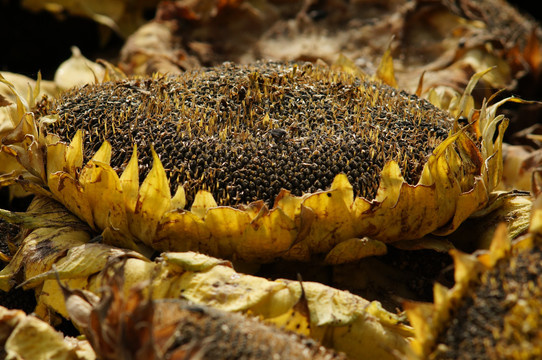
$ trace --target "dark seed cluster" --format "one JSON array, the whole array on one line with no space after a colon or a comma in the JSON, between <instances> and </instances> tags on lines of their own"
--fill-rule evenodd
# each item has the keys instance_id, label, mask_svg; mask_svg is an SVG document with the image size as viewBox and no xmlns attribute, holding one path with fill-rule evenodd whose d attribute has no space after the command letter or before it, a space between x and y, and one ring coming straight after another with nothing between
<instances>
[{"instance_id":1,"label":"dark seed cluster","mask_svg":"<svg viewBox=\"0 0 542 360\"><path fill-rule=\"evenodd\" d=\"M542 324L542 250L540 246L542 238L538 238L538 244L531 249L519 252L516 256L502 260L491 270L483 275L480 285L463 302L455 312L451 324L441 336L438 342L446 345L447 350L440 352L439 359L538 359L542 354L542 339L539 334Z\"/></svg>"},{"instance_id":2,"label":"dark seed cluster","mask_svg":"<svg viewBox=\"0 0 542 360\"><path fill-rule=\"evenodd\" d=\"M303 360L309 359L318 360L347 360L346 355L325 348L313 339L303 337L293 332L284 331L232 312L220 311L212 308L176 300L155 301L154 323L159 325L168 324L169 328L178 329L168 341L171 345L168 350L189 356L197 351L198 357L202 359L231 359L264 360L282 359ZM177 321L173 323L171 314L175 314ZM157 311L161 308L167 309L167 311Z\"/></svg>"},{"instance_id":3,"label":"dark seed cluster","mask_svg":"<svg viewBox=\"0 0 542 360\"><path fill-rule=\"evenodd\" d=\"M453 123L449 115L417 97L379 83L367 81L311 64L291 64L263 62L248 66L239 66L231 64L186 73L180 76L157 76L153 78L139 78L87 86L67 91L58 101L41 105L45 112L58 114L61 120L49 129L66 141L70 140L78 129L85 129L85 155L88 160L106 138L115 150L111 164L121 172L129 160L134 142L138 147L141 180L152 167L150 146L156 150L168 174L173 192L178 185L184 185L189 205L200 188L210 191L220 205L233 205L263 200L270 206L282 188L288 189L295 195L327 189L337 174L345 172L357 195L373 200L379 183L379 174L386 162L394 158L400 165L408 183L417 183L426 158L447 135Z\"/></svg>"},{"instance_id":4,"label":"dark seed cluster","mask_svg":"<svg viewBox=\"0 0 542 360\"><path fill-rule=\"evenodd\" d=\"M0 250L3 254L7 256L11 255L8 244L13 241L14 241L20 230L20 227L17 225L11 224L4 220L0 219Z\"/></svg>"}]
</instances>

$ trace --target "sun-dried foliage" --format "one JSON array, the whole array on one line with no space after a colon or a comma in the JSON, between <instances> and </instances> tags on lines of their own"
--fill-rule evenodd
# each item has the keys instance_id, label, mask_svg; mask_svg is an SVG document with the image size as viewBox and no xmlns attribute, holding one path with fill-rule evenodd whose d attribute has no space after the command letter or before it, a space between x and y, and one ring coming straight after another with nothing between
<instances>
[{"instance_id":1,"label":"sun-dried foliage","mask_svg":"<svg viewBox=\"0 0 542 360\"><path fill-rule=\"evenodd\" d=\"M100 359L132 359L136 360L171 359L264 359L288 358L293 360L300 359L346 359L346 356L327 349L310 338L263 323L254 318L220 310L178 299L154 300L145 295L145 288L152 285L148 283L136 285L126 293L123 289L124 274L122 266L115 269L107 268L99 300L95 295L62 287L68 313L90 342Z\"/></svg>"},{"instance_id":2,"label":"sun-dried foliage","mask_svg":"<svg viewBox=\"0 0 542 360\"><path fill-rule=\"evenodd\" d=\"M505 223L507 226L508 235L512 240L526 233L530 223L532 204L532 197L530 192L526 191L515 190L513 191L496 191L491 194L489 204L486 208L475 213L466 221L462 225L459 229L448 237L448 238L457 248L470 253L480 249L488 249L493 239L495 231L499 223Z\"/></svg>"},{"instance_id":3,"label":"sun-dried foliage","mask_svg":"<svg viewBox=\"0 0 542 360\"><path fill-rule=\"evenodd\" d=\"M104 61L101 68L77 53L59 68L54 83L29 81L3 72L0 85L0 186L23 186L9 192L11 197L30 192L58 199L74 214L47 198L37 197L26 214L0 211L0 217L29 229L16 238L11 232L0 256L7 264L0 274L0 302L12 304L21 292L37 296L36 314L54 324L58 314L68 317L86 333L101 358L190 358L264 357L311 354L311 358L344 358L318 344L344 352L352 358L386 359L408 354L413 358L457 358L482 355L518 358L541 355L540 272L541 196L536 200L529 233L511 246L510 240L525 232L532 203L526 192L492 192L503 174L499 189L531 189L540 193L540 150L539 103L507 99L489 107L509 92L531 99L541 96L542 31L539 25L501 0L420 1L390 0L377 2L213 0L161 2L155 19L129 37L120 55L120 69ZM419 183L410 183L404 168L389 161L380 169L375 198L363 199L352 180L338 176L324 192L297 188L251 204L230 203L213 193L214 183L198 191L186 190L171 178L172 170L158 147L144 154L143 147L124 147L106 142L89 143L81 132L62 141L44 130L55 116L33 117L41 85L54 93L86 78L85 83L116 78L130 91L149 91L122 74L181 73L188 69L230 61L248 64L259 58L310 61L315 66L367 80L370 73L379 81L421 95L457 119L454 129L470 124L441 143L428 158ZM270 262L280 259L313 260L325 256L325 262L336 264L387 252L382 239L401 249L449 250L453 245L471 251L489 247L490 251L476 258L454 250L455 284L450 291L436 284L433 304L406 304L416 337L411 355L407 348L412 329L376 303L317 283L264 279L235 272L230 262L194 253L166 252L151 262L147 257L154 251L198 250L229 259ZM417 264L384 264L378 259L369 258L335 269L334 281L350 288L375 288L391 307L398 305L393 287L408 295L415 286L404 287L402 282L428 281L403 274ZM141 11L155 1L128 8L124 1L102 2L96 0L83 5L25 0L25 7L87 16L126 36L142 23ZM37 352L45 358L69 348L69 360L74 350L44 329L44 341L27 336L33 329L13 327L24 315L0 309L0 327L18 335L5 349L14 358L23 357L14 348ZM503 135L507 120L496 114L508 100L513 134ZM120 148L128 157L120 165L112 161ZM276 144L284 137L280 128L269 131ZM206 110L224 111L224 99ZM93 360L94 353L77 351L76 355ZM428 252L428 268L439 260ZM107 123L106 129L120 130L119 123ZM447 234L458 229L444 240L431 234ZM504 226L494 231L498 222L507 222L507 233ZM503 139L514 143L500 150ZM249 95L258 97L261 83ZM294 332L289 334L260 320ZM476 174L466 168L476 163ZM121 262L125 273L117 272Z\"/></svg>"},{"instance_id":4,"label":"sun-dried foliage","mask_svg":"<svg viewBox=\"0 0 542 360\"><path fill-rule=\"evenodd\" d=\"M542 147L535 150L531 146L517 145L513 145L503 144L503 176L500 187L506 190L514 189L525 190L527 191L531 189L533 172L542 165Z\"/></svg>"},{"instance_id":5,"label":"sun-dried foliage","mask_svg":"<svg viewBox=\"0 0 542 360\"><path fill-rule=\"evenodd\" d=\"M43 360L55 359L62 360L95 360L96 356L89 343L85 340L81 340L65 337L48 324L34 316L30 316L19 310L9 310L0 305L0 355L1 359L16 360L22 359Z\"/></svg>"},{"instance_id":6,"label":"sun-dried foliage","mask_svg":"<svg viewBox=\"0 0 542 360\"><path fill-rule=\"evenodd\" d=\"M35 107L36 100L43 95L56 96L58 93L56 86L53 82L41 81L40 75L36 81L22 75L4 72L0 72L0 97L1 101L0 110L0 139L2 139L19 124L21 118L27 110ZM6 185L2 182L2 178L7 174L20 173L21 167L13 158L10 159L5 152L0 152L0 186Z\"/></svg>"},{"instance_id":7,"label":"sun-dried foliage","mask_svg":"<svg viewBox=\"0 0 542 360\"><path fill-rule=\"evenodd\" d=\"M260 277L245 275L235 271L230 262L194 253L164 253L153 262L135 252L92 241L90 233L83 230L86 225L78 220L59 204L47 198L37 197L31 205L28 213L17 213L1 212L0 216L34 228L23 241L10 263L0 273L0 289L7 292L15 286L35 290L38 301L36 313L43 318L53 322L57 313L66 318L74 315L67 312L63 294L55 277L60 277L62 283L71 288L99 294L106 275L102 270L109 264L124 261L123 292L127 294L133 285L146 281L149 285L143 291L154 299L186 299L195 303L211 306L225 311L246 313L278 326L309 336L329 347L347 353L350 358L391 359L393 351L402 353L408 345L408 337L412 335L412 329L404 324L401 317L385 311L377 301L370 302L357 296L318 283L283 280L270 281ZM38 214L42 211L43 218Z\"/></svg>"},{"instance_id":8,"label":"sun-dried foliage","mask_svg":"<svg viewBox=\"0 0 542 360\"><path fill-rule=\"evenodd\" d=\"M504 0L479 1L465 0L455 2L445 0L432 2L391 0L376 3L339 1L291 1L286 3L277 1L247 1L167 2L159 4L156 19L138 30L128 41L122 51L121 63L128 72L151 73L160 69L160 65L166 65L165 69L186 69L199 65L215 65L224 61L249 62L263 58L281 60L321 60L332 64L340 52L352 59L367 73L375 73L380 59L390 43L393 51L400 85L414 92L421 74L427 72L425 80L428 86L442 85L462 88L473 73L494 65L500 65L501 69L485 80L494 88L514 86L515 81L526 72L539 76L541 54L539 45L542 38L542 31L536 22L520 13Z\"/></svg>"},{"instance_id":9,"label":"sun-dried foliage","mask_svg":"<svg viewBox=\"0 0 542 360\"><path fill-rule=\"evenodd\" d=\"M505 144L503 147L503 158L504 164L502 181L500 186L504 189L514 189L531 190L533 171L542 166L542 124L538 123L517 131L510 136L511 140L511 144ZM533 107L541 104L532 104Z\"/></svg>"}]
</instances>

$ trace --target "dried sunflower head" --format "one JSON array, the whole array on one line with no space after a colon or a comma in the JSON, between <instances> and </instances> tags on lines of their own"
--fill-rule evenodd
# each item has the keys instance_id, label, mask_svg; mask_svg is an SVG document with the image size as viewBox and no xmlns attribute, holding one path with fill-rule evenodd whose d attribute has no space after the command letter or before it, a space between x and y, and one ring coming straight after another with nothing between
<instances>
[{"instance_id":1,"label":"dried sunflower head","mask_svg":"<svg viewBox=\"0 0 542 360\"><path fill-rule=\"evenodd\" d=\"M456 251L452 252L455 262L455 275L456 283L451 290L436 283L434 290L434 304L416 303L406 304L407 314L416 332L416 340L413 344L414 358L427 359L489 358L496 359L514 359L539 358L542 354L542 315L540 311L542 304L542 245L541 241L542 219L542 198L539 194L533 204L529 233L511 243L504 224L497 229L489 251L482 253L478 257Z\"/></svg>"},{"instance_id":2,"label":"dried sunflower head","mask_svg":"<svg viewBox=\"0 0 542 360\"><path fill-rule=\"evenodd\" d=\"M13 73L4 72L0 72L0 139L4 139L12 132L26 112L35 107L35 103L41 96L45 95L55 97L58 92L54 83L50 81L42 81L39 73L37 82L25 76ZM0 187L11 185L9 189L9 198L18 197L29 195L18 186L13 184L13 179L21 175L26 176L31 175L24 168L17 159L10 155L5 151L0 151ZM27 144L22 146L28 146L28 142Z\"/></svg>"},{"instance_id":3,"label":"dried sunflower head","mask_svg":"<svg viewBox=\"0 0 542 360\"><path fill-rule=\"evenodd\" d=\"M77 88L67 92L57 100L42 102L36 115L40 124L50 123L46 133L38 129L37 121L29 115L20 123L31 131L36 142L46 147L46 160L35 174L54 196L93 228L103 232L106 240L132 249L144 245L160 250L199 250L216 256L253 261L270 261L278 257L307 261L315 253L328 253L328 261L339 262L366 255L368 237L385 243L419 238L430 232L447 233L487 202L488 194L497 184L501 170L501 146L506 120L495 113L500 103L473 111L469 94L482 72L473 78L463 97L453 102L449 113L423 100L376 81L371 81L321 66L262 62L248 66L225 65L175 76L129 79ZM5 140L3 150L17 156L16 145L22 137L20 132ZM30 159L39 155L37 150L24 153Z\"/></svg>"},{"instance_id":4,"label":"dried sunflower head","mask_svg":"<svg viewBox=\"0 0 542 360\"><path fill-rule=\"evenodd\" d=\"M92 293L79 290L71 290L62 285L68 313L89 340L100 359L113 359L126 358L151 360L158 359L183 359L190 358L213 359L267 359L286 358L294 360L311 359L320 360L345 360L349 358L343 353L336 352L305 336L258 321L256 317L245 316L178 299L152 300L144 292L147 282L131 288L128 294L123 290L123 282L124 273L117 270L113 276L106 276L101 299Z\"/></svg>"}]
</instances>

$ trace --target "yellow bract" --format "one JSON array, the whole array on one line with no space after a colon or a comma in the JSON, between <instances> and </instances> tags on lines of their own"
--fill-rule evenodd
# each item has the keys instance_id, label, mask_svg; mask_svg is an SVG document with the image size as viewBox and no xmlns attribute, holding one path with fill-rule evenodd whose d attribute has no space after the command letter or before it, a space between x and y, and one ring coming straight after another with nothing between
<instances>
[{"instance_id":1,"label":"yellow bract","mask_svg":"<svg viewBox=\"0 0 542 360\"><path fill-rule=\"evenodd\" d=\"M1 342L5 358L8 359L25 359L46 360L50 359L67 360L95 360L96 356L89 343L85 340L78 340L65 338L51 326L43 321L33 316L27 316L22 310L9 310L4 307L0 306L0 326L2 329L2 335Z\"/></svg>"}]
</instances>

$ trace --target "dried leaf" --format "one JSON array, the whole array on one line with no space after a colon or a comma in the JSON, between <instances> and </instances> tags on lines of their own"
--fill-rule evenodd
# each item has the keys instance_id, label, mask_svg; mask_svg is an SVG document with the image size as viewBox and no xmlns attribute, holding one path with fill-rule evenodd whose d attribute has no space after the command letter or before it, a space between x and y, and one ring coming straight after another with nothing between
<instances>
[{"instance_id":1,"label":"dried leaf","mask_svg":"<svg viewBox=\"0 0 542 360\"><path fill-rule=\"evenodd\" d=\"M187 358L218 359L244 358L249 359L273 359L278 356L293 359L346 359L345 356L326 349L312 340L297 334L266 325L256 320L237 314L222 311L180 300L150 300L143 295L142 286L136 286L126 295L122 292L123 272L118 270L107 278L102 298L98 304L87 302L84 309L91 309L88 315L89 320L80 322L84 332L101 359L131 358L136 359L183 359ZM78 298L80 303L85 303L85 298L67 289L67 299L73 302L74 298ZM78 309L74 307L68 307L72 317Z\"/></svg>"},{"instance_id":2,"label":"dried leaf","mask_svg":"<svg viewBox=\"0 0 542 360\"><path fill-rule=\"evenodd\" d=\"M47 360L51 359L68 360L95 360L96 356L86 340L80 340L65 338L50 325L33 316L28 316L19 310L8 310L0 305L0 345L3 349L3 353L6 359L24 359Z\"/></svg>"}]
</instances>

